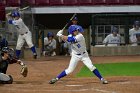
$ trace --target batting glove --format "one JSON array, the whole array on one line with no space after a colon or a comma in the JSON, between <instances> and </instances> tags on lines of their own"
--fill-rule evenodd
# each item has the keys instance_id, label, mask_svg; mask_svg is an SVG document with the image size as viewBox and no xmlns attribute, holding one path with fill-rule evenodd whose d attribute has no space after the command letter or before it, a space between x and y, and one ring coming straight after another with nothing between
<instances>
[{"instance_id":1,"label":"batting glove","mask_svg":"<svg viewBox=\"0 0 140 93\"><path fill-rule=\"evenodd\" d=\"M63 30L59 30L57 33L58 38L59 37L62 37L63 35Z\"/></svg>"}]
</instances>

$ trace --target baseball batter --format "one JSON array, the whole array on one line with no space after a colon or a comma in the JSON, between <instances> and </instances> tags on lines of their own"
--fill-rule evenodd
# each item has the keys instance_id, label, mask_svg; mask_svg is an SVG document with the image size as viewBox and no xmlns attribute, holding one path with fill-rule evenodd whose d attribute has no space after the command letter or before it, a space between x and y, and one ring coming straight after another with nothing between
<instances>
[{"instance_id":1,"label":"baseball batter","mask_svg":"<svg viewBox=\"0 0 140 93\"><path fill-rule=\"evenodd\" d=\"M67 69L66 69L60 73L57 77L52 79L49 83L49 84L53 84L63 77L66 76L72 72L73 72L73 71L76 67L79 61L82 61L90 70L91 71L100 79L103 84L107 84L108 83L101 75L97 69L92 63L90 59L86 50L85 39L83 35L79 32L79 29L77 25L72 25L74 26L71 26L68 30L71 35L66 36L64 35L63 34L63 30L60 30L57 34L57 36L61 37L63 41L68 40L66 41L71 42L72 55L71 58L70 63Z\"/></svg>"},{"instance_id":2,"label":"baseball batter","mask_svg":"<svg viewBox=\"0 0 140 93\"><path fill-rule=\"evenodd\" d=\"M111 34L107 35L105 39L103 40L103 44L105 44L105 46L119 46L121 41L121 38L119 34L118 33L118 29L115 27L113 27L112 32Z\"/></svg>"},{"instance_id":3,"label":"baseball batter","mask_svg":"<svg viewBox=\"0 0 140 93\"><path fill-rule=\"evenodd\" d=\"M7 19L8 19L8 23L14 25L16 29L19 34L17 42L16 51L16 57L19 58L21 51L21 47L24 45L25 41L26 41L29 47L29 49L30 47L33 53L33 56L36 60L37 56L37 55L35 47L32 42L32 35L28 28L24 23L20 16L19 12L15 10L15 11L12 12L11 15L6 15Z\"/></svg>"},{"instance_id":4,"label":"baseball batter","mask_svg":"<svg viewBox=\"0 0 140 93\"><path fill-rule=\"evenodd\" d=\"M137 46L138 45L137 42L136 34L139 33L140 33L140 22L139 21L135 21L133 25L133 28L129 30L129 37L131 45L132 46Z\"/></svg>"},{"instance_id":5,"label":"baseball batter","mask_svg":"<svg viewBox=\"0 0 140 93\"><path fill-rule=\"evenodd\" d=\"M79 32L84 33L84 31L82 27L83 26L78 25L78 18L76 17L75 16L72 20L72 24L69 28L73 25L77 25L79 29Z\"/></svg>"}]
</instances>

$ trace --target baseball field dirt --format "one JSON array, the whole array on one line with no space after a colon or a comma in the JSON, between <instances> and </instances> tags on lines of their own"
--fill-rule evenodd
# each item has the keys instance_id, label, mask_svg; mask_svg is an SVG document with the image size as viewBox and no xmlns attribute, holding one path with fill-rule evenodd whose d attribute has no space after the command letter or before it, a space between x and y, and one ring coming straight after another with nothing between
<instances>
[{"instance_id":1,"label":"baseball field dirt","mask_svg":"<svg viewBox=\"0 0 140 93\"><path fill-rule=\"evenodd\" d=\"M83 64L84 63L80 62L79 63L77 66L77 67L73 73L63 78L54 84L48 84L49 81L56 76L62 71L66 68L67 68L69 63L70 58L68 55L67 57L63 56L56 56L54 57L42 57L38 59L34 60L23 60L28 66L29 72L27 77L22 77L20 74L20 66L17 64L11 64L9 65L7 74L8 74L12 75L14 80L13 83L14 84L10 84L0 85L0 93L140 93L140 76L109 76L105 77L109 82L109 84L107 84L103 85L96 77L81 77L79 78L75 77L75 74L82 68ZM94 64L99 63L103 63L129 62L140 62L140 56L113 56L111 57L91 57L92 60ZM132 69L134 68L129 68Z\"/></svg>"}]
</instances>

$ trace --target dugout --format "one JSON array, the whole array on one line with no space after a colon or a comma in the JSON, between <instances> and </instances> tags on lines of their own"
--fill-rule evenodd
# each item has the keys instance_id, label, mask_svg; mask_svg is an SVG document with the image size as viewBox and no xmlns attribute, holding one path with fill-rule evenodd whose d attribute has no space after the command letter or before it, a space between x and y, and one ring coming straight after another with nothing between
<instances>
[{"instance_id":1,"label":"dugout","mask_svg":"<svg viewBox=\"0 0 140 93\"><path fill-rule=\"evenodd\" d=\"M129 41L129 28L130 30L133 26L133 22L136 20L140 20L140 13L113 13L115 14L111 13L106 13L108 14L93 14L92 17L92 25L91 40L92 38L91 42L91 46L90 51L91 49L91 55L98 56L103 56L120 55L139 55L140 53L140 51L139 46L130 46ZM102 42L107 35L111 33L111 29L112 29L111 27L112 25L118 28L119 29L119 33L121 37L121 42L120 46L116 47L108 47L102 46L103 44Z\"/></svg>"}]
</instances>

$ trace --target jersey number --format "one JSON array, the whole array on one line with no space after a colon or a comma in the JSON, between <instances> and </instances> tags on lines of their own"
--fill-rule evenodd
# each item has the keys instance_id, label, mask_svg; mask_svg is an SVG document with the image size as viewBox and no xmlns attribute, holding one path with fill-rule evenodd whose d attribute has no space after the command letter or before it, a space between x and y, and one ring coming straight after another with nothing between
<instances>
[{"instance_id":1,"label":"jersey number","mask_svg":"<svg viewBox=\"0 0 140 93\"><path fill-rule=\"evenodd\" d=\"M82 46L79 44L77 44L77 47L80 48Z\"/></svg>"},{"instance_id":2,"label":"jersey number","mask_svg":"<svg viewBox=\"0 0 140 93\"><path fill-rule=\"evenodd\" d=\"M18 29L19 29L21 28L17 25L14 26Z\"/></svg>"}]
</instances>

